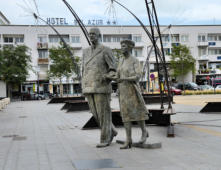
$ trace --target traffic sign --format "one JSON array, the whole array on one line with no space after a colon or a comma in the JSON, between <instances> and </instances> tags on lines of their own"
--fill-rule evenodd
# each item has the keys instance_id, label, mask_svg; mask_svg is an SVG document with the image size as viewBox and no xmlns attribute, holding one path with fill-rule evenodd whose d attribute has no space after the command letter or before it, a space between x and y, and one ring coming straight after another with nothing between
<instances>
[{"instance_id":1,"label":"traffic sign","mask_svg":"<svg viewBox=\"0 0 221 170\"><path fill-rule=\"evenodd\" d=\"M153 81L155 79L155 75L154 74L150 74L151 81Z\"/></svg>"}]
</instances>

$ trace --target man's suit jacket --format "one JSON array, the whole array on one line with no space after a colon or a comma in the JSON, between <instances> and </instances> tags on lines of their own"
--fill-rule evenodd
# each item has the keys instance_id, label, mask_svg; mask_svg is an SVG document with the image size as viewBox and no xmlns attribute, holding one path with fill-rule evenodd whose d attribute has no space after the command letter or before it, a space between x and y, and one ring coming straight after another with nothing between
<instances>
[{"instance_id":1,"label":"man's suit jacket","mask_svg":"<svg viewBox=\"0 0 221 170\"><path fill-rule=\"evenodd\" d=\"M85 49L83 52L82 69L82 88L83 94L94 93L111 93L112 90L110 80L105 80L103 77L110 74L117 71L116 70L115 60L112 54L112 50L109 48L105 46L99 44L93 51L91 47Z\"/></svg>"}]
</instances>

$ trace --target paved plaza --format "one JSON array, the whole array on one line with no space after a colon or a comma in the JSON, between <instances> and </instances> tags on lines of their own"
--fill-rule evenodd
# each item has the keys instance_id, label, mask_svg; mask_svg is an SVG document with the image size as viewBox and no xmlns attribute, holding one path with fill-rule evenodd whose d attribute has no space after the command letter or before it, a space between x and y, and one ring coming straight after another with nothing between
<instances>
[{"instance_id":1,"label":"paved plaza","mask_svg":"<svg viewBox=\"0 0 221 170\"><path fill-rule=\"evenodd\" d=\"M92 115L87 111L65 113L65 110L60 110L63 104L47 104L48 100L38 101L31 101L13 102L0 112L0 170L78 170L85 169L90 170L94 169L113 170L219 170L221 166L221 114L204 114L198 113L203 104L196 104L198 99L191 96L188 101L186 95L183 99L184 103L182 103L182 96L177 96L175 99L176 104L173 105L178 114L172 116L172 121L175 122L175 138L167 138L167 127L152 126L148 126L150 136L147 142L162 142L162 148L158 149L142 149L136 148L120 150L120 144L115 143L116 139L122 140L126 138L124 128L118 127L118 135L110 146L106 148L97 148L95 147L99 139L100 134L98 129L90 130L80 130ZM141 134L139 127L133 127L133 141L138 141ZM204 101L221 99L221 95L207 96L200 97ZM114 95L111 104L113 109L119 109L118 100ZM158 105L146 106L152 108L159 107ZM103 165L94 168L103 161ZM91 168L86 168L88 164Z\"/></svg>"}]
</instances>

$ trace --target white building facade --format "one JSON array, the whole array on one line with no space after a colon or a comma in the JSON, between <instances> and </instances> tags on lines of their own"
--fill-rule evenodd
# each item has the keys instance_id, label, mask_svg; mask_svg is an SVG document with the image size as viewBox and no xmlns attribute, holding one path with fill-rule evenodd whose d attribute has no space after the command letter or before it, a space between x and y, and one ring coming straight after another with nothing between
<instances>
[{"instance_id":1,"label":"white building facade","mask_svg":"<svg viewBox=\"0 0 221 170\"><path fill-rule=\"evenodd\" d=\"M6 92L7 88L6 89L6 84L2 79L1 81L1 76L0 79L0 98L3 98L7 96ZM10 24L9 20L5 17L1 11L0 12L0 25L9 25ZM0 47L1 49L1 45Z\"/></svg>"},{"instance_id":2,"label":"white building facade","mask_svg":"<svg viewBox=\"0 0 221 170\"><path fill-rule=\"evenodd\" d=\"M196 60L196 75L188 74L185 80L187 81L191 81L195 80L200 83L203 83L203 81L208 80L208 76L211 78L216 76L218 78L221 67L221 25L188 25L182 26L172 26L169 28L166 26L161 26L163 44L167 62L169 63L170 59L169 55L171 51L173 43L178 44L184 44L189 47L192 55ZM48 80L47 73L48 69L50 68L49 49L54 46L54 47L58 46L60 41L59 38L51 28L45 25L40 26L30 25L0 25L0 47L7 45L15 45L24 44L29 47L32 58L32 64L33 70L29 70L29 75L26 83L22 86L21 91L36 91L38 82L40 91L45 92L53 92L58 91L59 80ZM131 39L135 41L135 47L133 54L143 63L145 63L151 44L150 40L144 31L140 26L99 26L102 35L101 38L101 43L113 49L120 49L120 41L124 39ZM62 35L65 40L74 50L74 55L81 58L83 49L89 46L81 30L78 26L71 26L67 25L65 26L55 26L58 32ZM62 82L64 86L64 93L74 94L80 83L71 78L67 80L64 78ZM154 53L151 53L150 62L150 70L154 71L156 70ZM88 31L91 27L87 27Z\"/></svg>"}]
</instances>

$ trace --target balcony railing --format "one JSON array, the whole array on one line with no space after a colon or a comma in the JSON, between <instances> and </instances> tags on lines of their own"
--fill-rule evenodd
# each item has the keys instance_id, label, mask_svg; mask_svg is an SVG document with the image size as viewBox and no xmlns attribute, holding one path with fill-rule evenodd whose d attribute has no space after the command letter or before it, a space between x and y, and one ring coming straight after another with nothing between
<instances>
[{"instance_id":1,"label":"balcony railing","mask_svg":"<svg viewBox=\"0 0 221 170\"><path fill-rule=\"evenodd\" d=\"M199 46L208 46L208 42L206 41L202 42L198 42L197 46L198 45Z\"/></svg>"},{"instance_id":2,"label":"balcony railing","mask_svg":"<svg viewBox=\"0 0 221 170\"><path fill-rule=\"evenodd\" d=\"M49 59L47 58L38 58L38 64L49 64Z\"/></svg>"},{"instance_id":3,"label":"balcony railing","mask_svg":"<svg viewBox=\"0 0 221 170\"><path fill-rule=\"evenodd\" d=\"M39 80L47 80L48 79L48 75L47 72L39 72Z\"/></svg>"},{"instance_id":4,"label":"balcony railing","mask_svg":"<svg viewBox=\"0 0 221 170\"><path fill-rule=\"evenodd\" d=\"M208 55L203 55L199 57L198 60L200 61L204 61L205 59L205 61L209 60L209 59Z\"/></svg>"},{"instance_id":5,"label":"balcony railing","mask_svg":"<svg viewBox=\"0 0 221 170\"><path fill-rule=\"evenodd\" d=\"M45 42L45 43L38 42L37 45L37 49L48 49L48 43Z\"/></svg>"},{"instance_id":6,"label":"balcony railing","mask_svg":"<svg viewBox=\"0 0 221 170\"><path fill-rule=\"evenodd\" d=\"M198 74L210 74L210 70L206 69L204 70L200 69L199 71L198 69Z\"/></svg>"}]
</instances>

